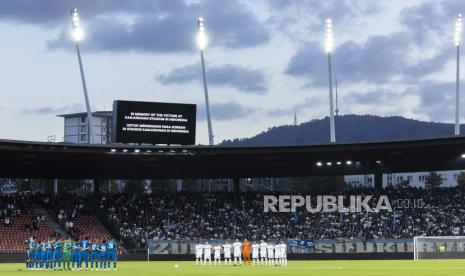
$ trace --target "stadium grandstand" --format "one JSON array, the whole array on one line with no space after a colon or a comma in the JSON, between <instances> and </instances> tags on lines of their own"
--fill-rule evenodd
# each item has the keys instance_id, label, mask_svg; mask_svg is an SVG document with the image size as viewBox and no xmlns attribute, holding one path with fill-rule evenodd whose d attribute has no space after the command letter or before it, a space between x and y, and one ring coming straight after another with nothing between
<instances>
[{"instance_id":1,"label":"stadium grandstand","mask_svg":"<svg viewBox=\"0 0 465 276\"><path fill-rule=\"evenodd\" d=\"M43 240L52 237L56 234L44 218L39 213L35 212L35 204L33 199L30 195L18 194L13 194L9 195L4 195L0 197L0 216L1 220L0 229L0 253L18 253L23 254L27 248L27 244L25 243L32 235Z\"/></svg>"},{"instance_id":2,"label":"stadium grandstand","mask_svg":"<svg viewBox=\"0 0 465 276\"><path fill-rule=\"evenodd\" d=\"M3 183L1 234L10 238L0 241L0 255L2 261L23 261L33 242L53 243L70 237L76 247L87 249L91 241L100 240L95 246L107 246L107 240L118 245L118 260L203 261L203 265L210 262L212 253L222 259L229 242L239 248L257 247L258 242L273 248L267 254L280 254L265 260L266 264L286 266L287 260L396 259L459 259L463 257L465 208L465 173L459 173L455 179L456 185L443 186L442 171L462 170L465 163L465 137L437 138L436 139L323 145L264 147L111 145L99 145L10 141L0 141L0 148ZM278 212L266 211L267 197L313 197L309 204L311 208L318 204L318 196L335 198L333 203L342 197L342 206L353 204L352 197L371 198L366 207L376 210L383 197L389 201L389 208L376 211L364 209L339 210L339 203L335 203L336 210L310 212L306 203L302 209L281 211L281 199L276 199ZM417 171L428 172L423 186L410 186L408 179L384 184L382 175ZM364 175L374 175L373 185L359 186L344 182L342 175ZM110 268L110 261L104 260L105 265ZM77 270L87 262L79 262ZM259 185L265 181L274 185ZM38 265L47 267L48 263Z\"/></svg>"},{"instance_id":3,"label":"stadium grandstand","mask_svg":"<svg viewBox=\"0 0 465 276\"><path fill-rule=\"evenodd\" d=\"M0 241L0 252L5 253L18 253L23 254L27 248L27 240L32 236L40 240L56 239L56 238L69 236L73 238L84 237L92 237L102 240L107 240L111 239L111 235L90 210L90 208L81 201L76 200L76 197L66 196L58 198L52 195L37 194L33 195L29 193L18 193L0 196L1 210L1 219L0 232L3 238Z\"/></svg>"},{"instance_id":4,"label":"stadium grandstand","mask_svg":"<svg viewBox=\"0 0 465 276\"><path fill-rule=\"evenodd\" d=\"M80 237L92 237L101 240L107 240L111 238L110 234L101 223L97 220L86 202L81 198L77 198L76 196L68 195L57 197L52 195L47 197L46 198L46 206L48 210L54 217L57 222L63 227L68 235L73 238Z\"/></svg>"},{"instance_id":5,"label":"stadium grandstand","mask_svg":"<svg viewBox=\"0 0 465 276\"><path fill-rule=\"evenodd\" d=\"M389 187L383 190L393 204L394 212L362 213L310 213L303 210L291 213L263 212L263 193L234 193L173 192L169 191L137 194L111 193L101 194L99 198L92 197L77 197L68 195L61 197L41 194L33 197L22 194L4 196L0 197L2 209L0 232L4 238L0 244L0 253L23 253L26 249L26 242L31 235L43 240L64 235L74 237L91 237L108 241L112 236L99 219L113 231L113 236L118 237L121 244L129 248L146 249L147 241L204 240L228 240L248 238L254 240L333 240L342 239L363 241L381 239L411 239L416 236L458 236L465 235L465 229L462 223L465 219L464 188L460 187L430 189L407 187ZM346 187L332 193L339 195L380 195L370 187ZM44 206L53 218L52 223L33 212L38 204ZM398 201L406 199L417 202L419 206L399 206ZM279 194L279 191L270 192L268 194Z\"/></svg>"},{"instance_id":6,"label":"stadium grandstand","mask_svg":"<svg viewBox=\"0 0 465 276\"><path fill-rule=\"evenodd\" d=\"M465 219L464 190L456 188L445 188L432 191L421 188L400 188L390 187L382 192L394 203L404 199L416 200L419 206L398 206L393 213L382 212L376 213L310 213L303 210L293 213L285 213L263 212L263 194L245 193L238 195L227 193L171 193L135 196L122 194L104 195L99 202L99 209L106 214L108 223L116 225L122 238L133 241L139 247L146 247L146 239L161 240L229 240L247 238L253 240L282 240L295 239L299 240L340 239L355 240L396 239L411 239L416 236L456 236L465 235L465 229L462 223ZM340 195L354 195L377 194L372 188L356 188L350 187L334 193Z\"/></svg>"}]
</instances>

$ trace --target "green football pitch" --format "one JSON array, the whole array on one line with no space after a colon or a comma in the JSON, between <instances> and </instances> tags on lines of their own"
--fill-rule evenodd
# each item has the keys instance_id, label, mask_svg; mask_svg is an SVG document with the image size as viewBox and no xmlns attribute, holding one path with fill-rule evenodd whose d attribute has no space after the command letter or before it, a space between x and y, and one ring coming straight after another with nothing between
<instances>
[{"instance_id":1,"label":"green football pitch","mask_svg":"<svg viewBox=\"0 0 465 276\"><path fill-rule=\"evenodd\" d=\"M199 275L203 276L224 275L239 276L237 275L266 276L276 275L291 276L308 275L329 276L335 275L348 276L362 276L366 275L375 276L382 276L389 275L399 276L403 275L412 276L445 275L449 276L460 275L465 275L465 260L434 260L422 261L405 260L401 261L289 261L288 267L252 266L221 266L217 267L213 266L200 267L191 262L124 262L118 263L118 271L29 271L25 269L23 264L0 264L0 276L15 276L38 275L42 276L63 275L109 275L122 276L167 275L182 276Z\"/></svg>"}]
</instances>

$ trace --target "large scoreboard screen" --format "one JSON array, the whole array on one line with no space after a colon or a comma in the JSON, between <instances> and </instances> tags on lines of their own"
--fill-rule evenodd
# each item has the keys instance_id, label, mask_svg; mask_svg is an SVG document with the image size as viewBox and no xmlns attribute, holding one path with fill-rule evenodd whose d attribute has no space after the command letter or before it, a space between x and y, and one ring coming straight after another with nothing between
<instances>
[{"instance_id":1,"label":"large scoreboard screen","mask_svg":"<svg viewBox=\"0 0 465 276\"><path fill-rule=\"evenodd\" d=\"M196 117L196 104L190 104L147 102L124 101L116 100L113 104L113 141L120 143L170 144L175 145L191 145L195 144Z\"/></svg>"}]
</instances>

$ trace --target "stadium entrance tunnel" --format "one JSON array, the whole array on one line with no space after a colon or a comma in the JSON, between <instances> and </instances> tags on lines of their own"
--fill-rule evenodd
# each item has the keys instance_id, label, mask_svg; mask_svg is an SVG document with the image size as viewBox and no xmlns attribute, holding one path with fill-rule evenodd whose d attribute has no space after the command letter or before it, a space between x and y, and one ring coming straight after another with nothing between
<instances>
[{"instance_id":1,"label":"stadium entrance tunnel","mask_svg":"<svg viewBox=\"0 0 465 276\"><path fill-rule=\"evenodd\" d=\"M0 140L0 177L5 178L109 179L158 179L229 178L234 179L252 177L284 177L329 176L367 174L375 174L375 181L382 173L392 173L465 169L465 137L452 137L448 138L386 142L344 144L340 143L318 145L286 146L225 147L219 146L155 146L113 145L86 145Z\"/></svg>"}]
</instances>

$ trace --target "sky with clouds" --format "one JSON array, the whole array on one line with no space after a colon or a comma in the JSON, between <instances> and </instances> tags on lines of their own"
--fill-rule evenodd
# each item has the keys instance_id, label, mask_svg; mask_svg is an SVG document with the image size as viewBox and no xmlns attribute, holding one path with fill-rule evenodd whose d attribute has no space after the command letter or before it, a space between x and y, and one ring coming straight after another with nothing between
<instances>
[{"instance_id":1,"label":"sky with clouds","mask_svg":"<svg viewBox=\"0 0 465 276\"><path fill-rule=\"evenodd\" d=\"M380 0L175 0L17 0L0 2L0 31L2 35L0 46L1 99L0 104L1 138L44 141L50 135L56 135L59 142L63 136L63 120L54 115L85 110L76 53L70 35L71 24L69 10L78 7L85 34L81 46L92 110L110 110L113 100L130 100L193 103L198 104L197 142L206 144L208 140L199 54L195 44L196 18L204 16L209 39L205 55L214 133L216 142L226 139L252 136L274 125L292 124L295 111L300 122L328 116L328 87L327 58L323 48L325 18L333 18L335 47L333 57L334 72L338 80L339 108L341 114L373 114L385 116L396 115L431 121L452 122L454 117L455 81L455 48L453 42L455 17L458 12L465 12L465 0L438 1Z\"/></svg>"}]
</instances>

